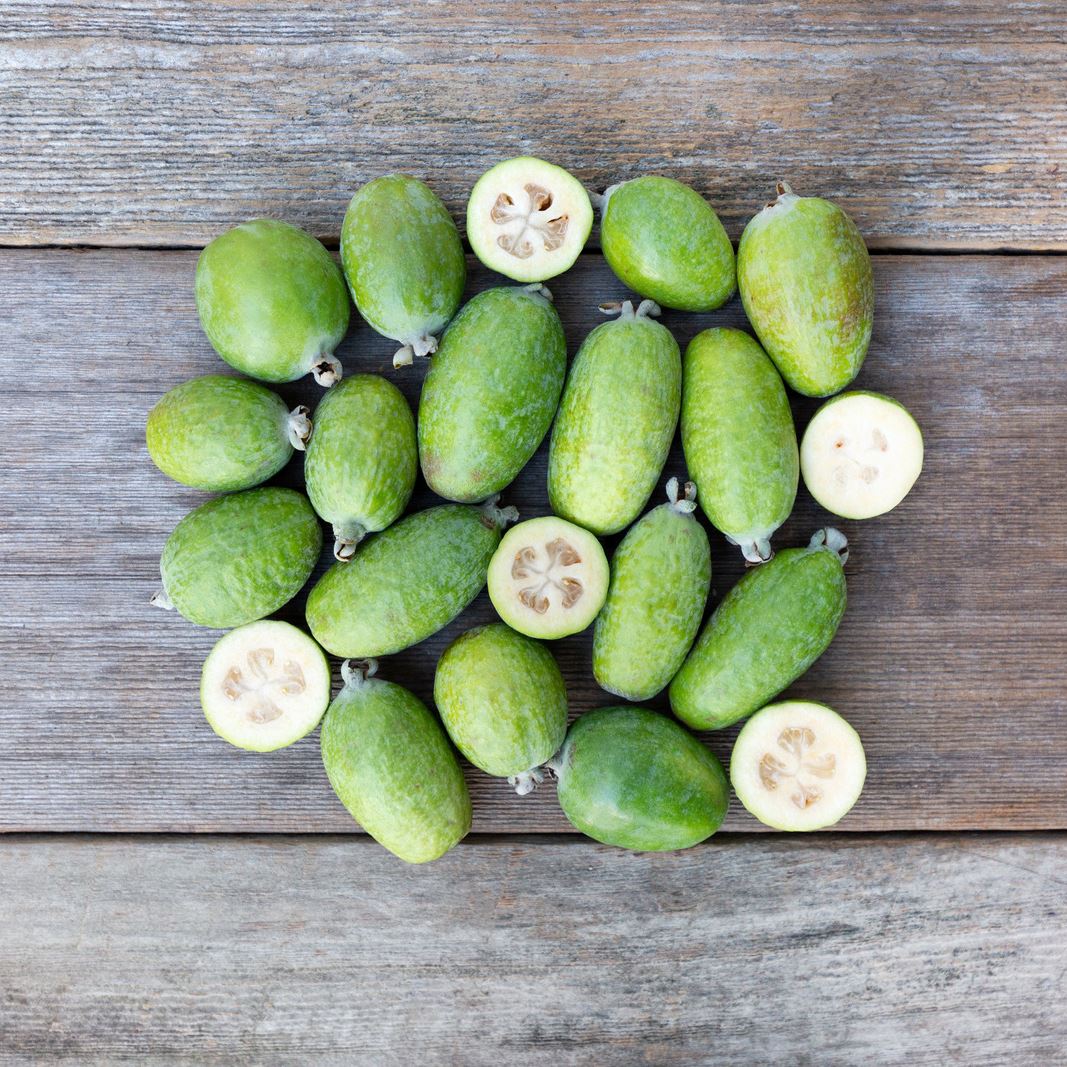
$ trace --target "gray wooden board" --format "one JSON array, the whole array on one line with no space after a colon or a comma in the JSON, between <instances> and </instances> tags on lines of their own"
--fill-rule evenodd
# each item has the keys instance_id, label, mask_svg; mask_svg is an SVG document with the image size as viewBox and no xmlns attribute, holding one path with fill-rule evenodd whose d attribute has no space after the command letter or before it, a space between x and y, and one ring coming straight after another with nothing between
<instances>
[{"instance_id":1,"label":"gray wooden board","mask_svg":"<svg viewBox=\"0 0 1067 1067\"><path fill-rule=\"evenodd\" d=\"M202 245L224 227L251 216L280 214L322 235L337 236L346 200L360 183L381 173L404 169L430 180L458 216L476 176L503 157L538 153L569 167L594 188L647 172L664 172L690 182L710 197L734 237L782 177L800 190L842 199L873 246L917 248L1067 248L1067 95L1063 91L1067 30L1062 0L876 3L664 2L653 4L585 0L528 7L349 0L226 0L220 3L8 0L0 8L0 243Z\"/></svg>"},{"instance_id":2,"label":"gray wooden board","mask_svg":"<svg viewBox=\"0 0 1067 1067\"><path fill-rule=\"evenodd\" d=\"M343 831L355 828L323 778L315 737L270 756L239 752L215 738L201 717L196 689L200 663L217 635L147 606L158 580L157 559L170 528L203 496L169 482L148 462L143 443L144 416L159 394L190 376L224 369L200 332L191 295L195 253L154 251L11 250L0 254L0 288L5 294L1 372L5 450L0 479L0 828L7 830ZM849 610L833 647L791 693L829 701L859 728L870 756L868 788L843 830L1067 827L1067 724L1062 657L1067 643L1067 548L1064 541L1063 399L1067 392L1061 330L1067 303L1067 259L1053 258L875 256L878 309L872 351L857 384L896 395L914 411L926 433L927 468L912 495L891 515L866 523L840 523L852 541ZM527 799L471 769L476 831L567 830L549 785ZM588 255L553 285L572 351L599 318L594 305L624 292L598 256ZM381 671L429 699L436 657L465 627L494 617L484 594L459 621L423 645L385 661ZM394 346L357 321L340 353L348 371L382 371L415 399L425 364L394 373L388 360ZM567 678L573 714L612 701L592 683L587 634L554 645ZM528 517L546 511L543 448L506 496ZM803 491L778 544L799 544L828 519ZM703 327L744 321L737 299L718 314L664 317L683 344ZM739 555L713 535L716 601L740 575ZM284 387L289 401L315 399L317 386ZM734 806L727 828L757 829L755 822ZM712 747L725 758L733 733L711 736ZM470 291L492 284L487 271L473 269ZM801 400L795 408L801 429L815 403ZM684 472L677 447L665 474ZM299 485L299 459L281 479ZM414 507L435 499L420 484ZM301 622L299 600L284 615Z\"/></svg>"}]
</instances>

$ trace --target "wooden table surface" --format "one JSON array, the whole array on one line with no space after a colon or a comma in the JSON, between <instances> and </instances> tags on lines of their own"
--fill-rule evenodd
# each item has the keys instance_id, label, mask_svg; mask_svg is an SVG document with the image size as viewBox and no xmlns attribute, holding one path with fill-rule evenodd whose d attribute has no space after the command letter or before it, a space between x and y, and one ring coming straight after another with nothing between
<instances>
[{"instance_id":1,"label":"wooden table surface","mask_svg":"<svg viewBox=\"0 0 1067 1067\"><path fill-rule=\"evenodd\" d=\"M372 2L13 0L0 8L0 361L5 453L0 472L0 862L0 1063L487 1063L541 1049L563 1063L1067 1063L1067 540L1067 353L1067 11L1062 3L558 3L536 6ZM202 496L169 482L149 463L142 440L146 410L172 384L222 367L199 329L191 290L198 248L232 223L263 214L300 223L334 247L347 197L371 176L402 169L429 180L461 222L466 191L492 162L524 152L566 164L592 189L647 172L671 173L705 193L735 238L780 178L845 206L873 249L877 312L871 352L856 384L898 396L924 426L927 466L913 494L892 514L864 524L833 520L803 491L778 543L798 545L829 520L850 537L849 610L831 650L790 692L831 702L861 730L870 761L866 793L835 833L794 839L767 833L735 804L721 836L682 855L634 856L571 835L549 784L526 799L468 767L475 809L473 838L429 869L407 869L360 834L325 782L315 737L268 757L223 745L203 722L196 695L200 663L217 635L148 607L166 534ZM595 233L573 270L551 283L572 352L599 318L595 304L625 292L599 255ZM340 354L346 370L383 372L416 404L425 364L393 372L389 344L355 317ZM456 624L380 668L428 699L436 656L457 632L493 616L484 594ZM611 701L590 679L588 635L556 644L575 715ZM506 496L526 517L547 511L542 449ZM663 316L681 344L709 325L744 325L737 299L716 314ZM713 535L715 597L740 576L737 552ZM468 294L500 282L472 259ZM284 386L286 400L314 400L317 386ZM726 756L734 732L707 737ZM794 402L799 430L815 403ZM278 480L298 485L299 459ZM684 469L676 446L664 477ZM434 501L420 484L413 507Z\"/></svg>"}]
</instances>

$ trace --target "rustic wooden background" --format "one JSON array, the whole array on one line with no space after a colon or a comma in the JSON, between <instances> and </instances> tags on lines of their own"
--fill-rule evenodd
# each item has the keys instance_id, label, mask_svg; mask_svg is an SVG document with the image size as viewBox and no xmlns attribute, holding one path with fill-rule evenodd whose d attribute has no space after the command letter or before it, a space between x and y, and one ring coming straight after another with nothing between
<instances>
[{"instance_id":1,"label":"rustic wooden background","mask_svg":"<svg viewBox=\"0 0 1067 1067\"><path fill-rule=\"evenodd\" d=\"M1067 851L1067 588L1064 325L1067 320L1067 11L1062 3L558 3L535 6L407 3L10 0L0 8L0 366L5 451L0 484L0 831L0 1013L0 1064L43 1060L77 1063L486 1063L542 1049L563 1063L1067 1063ZM401 169L426 177L459 218L470 183L495 160L527 151L567 164L594 189L650 170L674 174L706 193L735 237L779 179L843 203L874 250L877 308L874 342L859 384L898 395L925 427L928 465L914 493L889 517L841 525L852 541L849 613L831 650L793 692L830 701L861 729L871 762L867 791L838 834L789 839L767 834L736 806L721 837L681 856L631 856L568 836L550 785L524 799L472 770L476 837L431 869L408 870L360 835L325 783L314 738L270 757L238 752L215 739L198 712L196 677L215 635L148 608L164 537L200 495L171 484L146 460L144 414L170 385L221 366L199 331L191 294L197 249L223 228L255 214L284 217L335 243L347 197L370 176ZM574 270L552 283L572 351L597 319L594 305L623 291L596 251L596 234ZM340 354L347 369L385 372L415 400L424 367L392 372L389 344L356 321ZM436 655L454 634L492 613L484 596L455 627L381 667L428 697ZM588 637L558 644L575 714L609 701L588 678ZM527 515L546 510L542 453L508 495ZM713 315L664 317L682 344L706 326L744 322L737 300ZM779 543L803 543L827 518L803 492ZM740 574L735 552L714 538L715 589L720 595ZM295 402L317 392L300 384L282 391ZM469 292L495 283L476 267ZM708 739L725 756L731 733ZM794 405L800 429L814 404Z\"/></svg>"}]
</instances>

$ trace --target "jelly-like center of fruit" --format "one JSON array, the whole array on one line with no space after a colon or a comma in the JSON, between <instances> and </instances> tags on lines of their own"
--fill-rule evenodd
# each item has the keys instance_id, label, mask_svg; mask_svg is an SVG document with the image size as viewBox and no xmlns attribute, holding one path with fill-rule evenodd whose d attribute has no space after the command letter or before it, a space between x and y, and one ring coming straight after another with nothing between
<instances>
[{"instance_id":1,"label":"jelly-like center of fruit","mask_svg":"<svg viewBox=\"0 0 1067 1067\"><path fill-rule=\"evenodd\" d=\"M761 782L766 789L773 791L786 781L791 782L793 791L789 797L797 807L803 810L815 803L823 796L822 789L809 776L825 780L834 777L836 761L834 753L826 753L820 757L812 757L808 751L815 744L815 733L808 727L787 727L780 732L777 745L787 753L787 759L783 759L770 752L765 753L760 761L759 772Z\"/></svg>"},{"instance_id":2,"label":"jelly-like center of fruit","mask_svg":"<svg viewBox=\"0 0 1067 1067\"><path fill-rule=\"evenodd\" d=\"M539 239L544 251L554 251L563 246L569 222L569 216L565 214L555 215L551 212L553 197L550 191L533 183L528 183L523 187L527 202L521 206L507 193L500 193L490 211L491 221L505 229L497 238L497 244L507 252L519 259L526 259L535 253L535 241Z\"/></svg>"},{"instance_id":3,"label":"jelly-like center of fruit","mask_svg":"<svg viewBox=\"0 0 1067 1067\"><path fill-rule=\"evenodd\" d=\"M845 486L851 477L857 476L867 485L873 484L880 475L881 471L877 463L871 463L872 458L876 461L889 450L889 442L885 434L875 426L872 430L868 441L854 441L842 433L837 436L833 444L834 455L840 461L834 466L833 476L835 483L840 486Z\"/></svg>"},{"instance_id":4,"label":"jelly-like center of fruit","mask_svg":"<svg viewBox=\"0 0 1067 1067\"><path fill-rule=\"evenodd\" d=\"M246 717L251 723L262 724L271 722L282 716L284 710L275 702L274 695L297 696L306 689L305 677L299 664L291 660L285 661L280 673L273 671L275 656L273 648L265 647L248 651L246 658L247 667L250 677L246 681L246 676L239 665L232 666L224 678L222 689L225 696L235 703L244 699L248 707Z\"/></svg>"},{"instance_id":5,"label":"jelly-like center of fruit","mask_svg":"<svg viewBox=\"0 0 1067 1067\"><path fill-rule=\"evenodd\" d=\"M517 552L511 568L511 577L517 581L530 580L530 584L519 590L518 599L523 605L539 614L546 614L551 604L551 594L554 589L560 596L560 601L564 609L571 609L584 594L584 587L579 579L564 573L568 568L580 565L583 561L574 546L564 539L558 537L544 545L544 560L535 546L527 545Z\"/></svg>"}]
</instances>

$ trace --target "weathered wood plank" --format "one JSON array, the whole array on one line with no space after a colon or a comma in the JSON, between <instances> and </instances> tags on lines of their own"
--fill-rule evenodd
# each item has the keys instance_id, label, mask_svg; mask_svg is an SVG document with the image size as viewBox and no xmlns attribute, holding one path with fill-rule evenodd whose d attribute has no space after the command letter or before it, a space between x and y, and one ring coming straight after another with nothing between
<instances>
[{"instance_id":1,"label":"weathered wood plank","mask_svg":"<svg viewBox=\"0 0 1067 1067\"><path fill-rule=\"evenodd\" d=\"M278 215L335 238L347 199L360 183L383 172L406 169L430 180L458 215L474 178L498 159L530 152L558 160L595 188L652 170L673 174L707 193L735 237L780 179L843 201L875 248L1067 248L1067 103L1062 84L1067 36L1060 0L1007 5L989 0L842 5L828 1L782 6L756 0L702 4L672 0L652 5L584 0L516 11L514 6L335 0L119 3L103 0L9 0L0 11L0 243L199 245L232 223L254 215Z\"/></svg>"},{"instance_id":2,"label":"weathered wood plank","mask_svg":"<svg viewBox=\"0 0 1067 1067\"><path fill-rule=\"evenodd\" d=\"M497 1064L540 1054L559 1064L908 1064L1054 1065L1063 1062L1067 960L1067 843L1062 836L807 839L732 839L671 856L637 856L565 839L466 844L428 868L406 868L365 839L9 838L0 842L0 1063L147 1064Z\"/></svg>"},{"instance_id":3,"label":"weathered wood plank","mask_svg":"<svg viewBox=\"0 0 1067 1067\"><path fill-rule=\"evenodd\" d=\"M0 495L8 504L0 520L0 829L314 831L354 829L324 780L314 738L270 757L238 752L216 739L199 715L198 668L216 635L148 607L163 541L180 516L203 497L169 482L150 465L142 443L145 412L163 391L186 378L222 368L199 331L192 297L193 253L10 251L0 254L0 288L7 296L0 378L4 399L5 461L0 466ZM927 435L927 469L911 497L893 514L869 523L840 523L852 541L849 611L834 646L792 692L827 700L858 725L869 750L868 791L843 829L1067 827L1067 717L1061 669L1067 638L1067 564L1062 529L1065 505L1062 404L1067 385L1061 342L1067 299L1067 261L1060 258L882 256L875 259L878 311L873 348L858 384L894 394L914 410ZM503 784L471 771L477 830L567 830L550 787L520 801ZM572 351L597 318L595 303L623 293L602 261L590 255L554 286ZM419 648L386 660L381 670L430 698L436 656L462 628L493 617L484 595L461 620ZM341 351L347 370L382 370L415 399L424 364L399 374L388 365L392 346L359 323ZM587 635L556 644L575 714L610 701L591 681ZM528 516L547 511L543 449L507 496ZM827 518L803 491L779 544L803 543ZM682 343L707 325L744 321L736 301L716 315L665 317ZM715 591L722 594L740 575L737 553L714 534ZM290 401L315 400L317 386L283 389ZM727 826L755 830L755 822L735 809ZM713 748L726 756L732 733L712 737ZM475 271L471 290L492 284L487 272ZM814 404L795 406L801 428ZM676 447L667 474L684 469ZM298 485L298 462L282 478ZM420 486L416 507L435 499ZM287 614L301 621L299 602Z\"/></svg>"}]
</instances>

